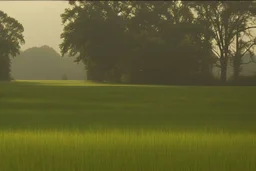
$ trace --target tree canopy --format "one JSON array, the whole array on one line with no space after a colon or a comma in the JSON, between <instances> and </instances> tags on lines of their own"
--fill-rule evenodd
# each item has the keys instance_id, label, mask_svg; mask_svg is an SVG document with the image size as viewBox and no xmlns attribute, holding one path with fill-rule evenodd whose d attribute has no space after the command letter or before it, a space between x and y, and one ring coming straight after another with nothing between
<instances>
[{"instance_id":1,"label":"tree canopy","mask_svg":"<svg viewBox=\"0 0 256 171\"><path fill-rule=\"evenodd\" d=\"M209 1L199 2L193 1L195 2L187 2L191 8L193 8L197 15L197 21L206 24L212 30L213 40L213 46L212 50L218 58L219 67L221 68L221 80L224 84L227 80L227 69L229 61L233 61L234 73L234 78L237 79L239 72L239 68L241 64L241 59L247 52L251 52L253 56L253 50L251 49L255 44L254 37L250 33L250 29L255 28L256 24L255 11L255 1Z\"/></svg>"},{"instance_id":2,"label":"tree canopy","mask_svg":"<svg viewBox=\"0 0 256 171\"><path fill-rule=\"evenodd\" d=\"M98 81L108 80L112 81L136 83L156 83L163 84L172 83L189 82L202 76L210 76L210 67L213 60L213 55L211 51L211 37L209 28L196 20L189 6L178 1L173 1L161 3L152 1L141 2L137 1L127 2L129 1L71 1L70 6L61 16L64 29L61 35L63 41L60 46L62 55L67 53L71 56L79 55L75 61L83 61L88 69L88 77L93 80Z\"/></svg>"},{"instance_id":3,"label":"tree canopy","mask_svg":"<svg viewBox=\"0 0 256 171\"><path fill-rule=\"evenodd\" d=\"M23 35L24 28L23 27L17 20L9 16L5 13L2 11L0 11L0 80L10 80L11 78L10 69L11 65L11 61L10 57L15 57L18 53L19 55L20 45L24 43L25 43L25 41Z\"/></svg>"}]
</instances>

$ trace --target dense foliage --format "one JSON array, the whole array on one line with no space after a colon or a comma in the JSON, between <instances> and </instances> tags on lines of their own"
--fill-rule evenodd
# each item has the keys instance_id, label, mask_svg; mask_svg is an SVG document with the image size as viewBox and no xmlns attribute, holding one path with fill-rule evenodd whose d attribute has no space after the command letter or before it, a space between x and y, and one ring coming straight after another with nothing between
<instances>
[{"instance_id":1,"label":"dense foliage","mask_svg":"<svg viewBox=\"0 0 256 171\"><path fill-rule=\"evenodd\" d=\"M15 57L18 53L19 55L20 44L22 44L25 42L23 37L23 33L24 29L22 25L18 21L11 17L10 17L5 13L1 11L0 12L0 80L10 80L11 78L11 70L10 72L11 66L11 61L10 56Z\"/></svg>"},{"instance_id":2,"label":"dense foliage","mask_svg":"<svg viewBox=\"0 0 256 171\"><path fill-rule=\"evenodd\" d=\"M109 81L133 83L186 84L209 84L213 79L211 72L213 66L219 66L221 70L221 80L224 84L227 80L227 67L232 60L240 58L237 54L244 54L251 50L254 44L251 40L246 42L242 39L238 42L242 45L233 52L235 36L243 34L249 38L253 38L249 34L247 27L254 21L253 15L254 13L253 1L249 2L224 2L220 1L211 3L171 1L166 2L146 1L142 2L136 1L129 2L115 1L70 1L70 5L61 16L64 29L60 37L64 40L60 46L62 55L67 53L71 56L78 56L75 61L82 61L86 65L88 72L88 78L95 81ZM240 59L239 67L234 67L236 72L242 63Z\"/></svg>"},{"instance_id":3,"label":"dense foliage","mask_svg":"<svg viewBox=\"0 0 256 171\"><path fill-rule=\"evenodd\" d=\"M209 75L212 58L210 41L211 37L209 35L206 39L202 40L202 36L207 37L202 33L210 31L206 26L196 22L189 6L176 2L167 2L163 3L151 2L111 2L103 1L91 2L84 1L77 3L71 2L72 7L66 10L62 17L65 28L61 36L64 40L60 46L63 55L68 52L71 56L79 55L76 61L83 61L86 65L88 70L89 78L96 81L101 81L105 80L112 81L120 81L134 83L177 83L183 81L188 81L192 78L201 75Z\"/></svg>"}]
</instances>

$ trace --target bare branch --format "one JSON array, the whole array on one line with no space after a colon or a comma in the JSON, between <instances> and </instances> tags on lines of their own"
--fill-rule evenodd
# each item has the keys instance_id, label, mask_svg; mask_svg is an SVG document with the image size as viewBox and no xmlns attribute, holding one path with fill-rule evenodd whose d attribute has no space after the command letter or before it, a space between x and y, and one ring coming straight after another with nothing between
<instances>
[{"instance_id":1,"label":"bare branch","mask_svg":"<svg viewBox=\"0 0 256 171\"><path fill-rule=\"evenodd\" d=\"M219 27L218 22L214 22L214 21L211 14L210 15L208 10L206 10L206 15L207 19L209 19L213 25L213 30L215 33L215 37L219 48L221 52L222 53L223 53L223 49L224 47L223 43L222 32L221 32Z\"/></svg>"},{"instance_id":2,"label":"bare branch","mask_svg":"<svg viewBox=\"0 0 256 171\"><path fill-rule=\"evenodd\" d=\"M235 32L235 34L246 31L246 30L254 28L255 30L256 28L256 26L250 26L252 27L247 27L243 29L241 29Z\"/></svg>"},{"instance_id":3,"label":"bare branch","mask_svg":"<svg viewBox=\"0 0 256 171\"><path fill-rule=\"evenodd\" d=\"M216 18L216 25L215 25L217 29L218 33L219 31L220 42L222 46L222 48L224 48L223 35L222 36L223 32L223 29L221 24L219 20L218 19L220 18ZM220 12L217 7L215 11L214 9L213 12L215 12L215 15L219 17L220 13ZM213 25L215 22L212 20ZM211 17L209 18L213 19Z\"/></svg>"},{"instance_id":4,"label":"bare branch","mask_svg":"<svg viewBox=\"0 0 256 171\"><path fill-rule=\"evenodd\" d=\"M255 42L249 46L243 54L241 54L241 58L242 57L255 45L256 45L256 42Z\"/></svg>"},{"instance_id":5,"label":"bare branch","mask_svg":"<svg viewBox=\"0 0 256 171\"><path fill-rule=\"evenodd\" d=\"M220 55L213 47L212 49L217 56L220 57Z\"/></svg>"}]
</instances>

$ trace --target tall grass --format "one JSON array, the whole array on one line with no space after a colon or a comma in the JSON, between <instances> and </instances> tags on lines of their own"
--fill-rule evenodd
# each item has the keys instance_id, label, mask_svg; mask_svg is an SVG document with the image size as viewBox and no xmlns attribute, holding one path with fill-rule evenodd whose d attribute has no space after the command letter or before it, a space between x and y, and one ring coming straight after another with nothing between
<instances>
[{"instance_id":1,"label":"tall grass","mask_svg":"<svg viewBox=\"0 0 256 171\"><path fill-rule=\"evenodd\" d=\"M19 131L15 132L9 131L0 132L0 170L3 171L91 171L180 171L186 170L191 171L256 171L256 134L242 134L213 133L209 134L201 132L176 132L140 131L142 132L112 130L110 131L73 132L63 131Z\"/></svg>"},{"instance_id":2,"label":"tall grass","mask_svg":"<svg viewBox=\"0 0 256 171\"><path fill-rule=\"evenodd\" d=\"M91 82L67 81L36 81L32 82L0 82L0 171L256 171L256 144L255 103L256 87L200 87L156 86L95 84Z\"/></svg>"}]
</instances>

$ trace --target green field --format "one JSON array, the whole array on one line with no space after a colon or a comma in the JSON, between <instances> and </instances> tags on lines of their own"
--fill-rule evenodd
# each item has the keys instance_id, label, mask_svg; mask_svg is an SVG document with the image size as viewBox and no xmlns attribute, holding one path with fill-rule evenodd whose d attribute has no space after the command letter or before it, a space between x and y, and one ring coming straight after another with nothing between
<instances>
[{"instance_id":1,"label":"green field","mask_svg":"<svg viewBox=\"0 0 256 171\"><path fill-rule=\"evenodd\" d=\"M143 171L256 171L256 126L255 122L256 116L255 107L256 87L212 87L158 86L99 84L80 81L19 81L10 83L6 82L0 83L0 171Z\"/></svg>"}]
</instances>

